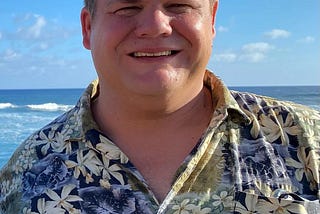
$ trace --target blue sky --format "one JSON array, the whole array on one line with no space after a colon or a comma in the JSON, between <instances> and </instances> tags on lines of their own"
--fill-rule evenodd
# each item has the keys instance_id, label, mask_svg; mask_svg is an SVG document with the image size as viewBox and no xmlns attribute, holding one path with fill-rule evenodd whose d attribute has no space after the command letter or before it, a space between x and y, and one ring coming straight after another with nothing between
<instances>
[{"instance_id":1,"label":"blue sky","mask_svg":"<svg viewBox=\"0 0 320 214\"><path fill-rule=\"evenodd\" d=\"M214 44L213 53L208 66L217 75L229 86L299 85L320 85L320 0L220 0L220 4L216 24L217 34ZM64 1L52 0L11 0L3 3L0 8L0 89L51 88L83 88L96 77L91 59L90 52L82 47L82 41L79 14L83 4L82 0L68 0Z\"/></svg>"}]
</instances>

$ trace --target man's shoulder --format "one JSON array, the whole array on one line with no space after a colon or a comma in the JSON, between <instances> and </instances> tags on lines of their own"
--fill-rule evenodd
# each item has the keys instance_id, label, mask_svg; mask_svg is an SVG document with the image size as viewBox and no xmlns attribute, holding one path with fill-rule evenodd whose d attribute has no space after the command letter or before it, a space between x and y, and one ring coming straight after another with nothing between
<instances>
[{"instance_id":1,"label":"man's shoulder","mask_svg":"<svg viewBox=\"0 0 320 214\"><path fill-rule=\"evenodd\" d=\"M320 113L319 111L308 106L290 101L285 100L281 100L277 98L262 95L258 95L253 93L235 91L231 90L231 94L239 105L241 109L245 109L248 113L248 111L254 114L266 113L272 110L276 111L276 113L282 112L286 112L297 116L301 116L306 115L311 118L316 120L320 120Z\"/></svg>"},{"instance_id":2,"label":"man's shoulder","mask_svg":"<svg viewBox=\"0 0 320 214\"><path fill-rule=\"evenodd\" d=\"M270 143L279 143L287 146L294 141L294 147L298 145L308 148L309 147L319 149L320 137L320 112L307 106L288 101L285 101L270 97L262 96L250 93L231 91L231 93L241 109L250 119L250 124L245 128L249 129L253 138L260 136L264 136Z\"/></svg>"},{"instance_id":3,"label":"man's shoulder","mask_svg":"<svg viewBox=\"0 0 320 214\"><path fill-rule=\"evenodd\" d=\"M21 201L21 196L22 189L28 188L25 185L27 179L32 179L32 172L35 170L42 171L41 167L47 167L51 165L53 169L58 167L56 166L64 159L63 154L64 154L71 150L69 142L80 136L81 129L76 106L74 108L56 118L51 122L29 136L25 141L21 143L5 166L0 170L0 183L1 187L0 196L0 205L6 207L13 201ZM12 198L15 194L16 198Z\"/></svg>"},{"instance_id":4,"label":"man's shoulder","mask_svg":"<svg viewBox=\"0 0 320 214\"><path fill-rule=\"evenodd\" d=\"M309 200L313 200L318 199L319 184L320 180L319 174L320 112L307 106L288 101L285 101L274 98L243 92L231 91L232 95L238 104L240 108L250 119L250 123L240 125L241 129L241 136L238 143L239 157L245 161L242 163L250 163L250 165L243 164L244 171L253 166L257 167L253 173L261 173L261 176L252 175L252 180L268 175L266 180L262 179L264 185L268 185L274 191L282 185L286 183L293 183L288 191L301 196ZM274 172L269 171L273 168Z\"/></svg>"},{"instance_id":5,"label":"man's shoulder","mask_svg":"<svg viewBox=\"0 0 320 214\"><path fill-rule=\"evenodd\" d=\"M26 140L21 143L7 164L12 164L13 162L17 162L17 158L14 156L21 156L17 154L22 153L27 150L35 150L41 147L46 144L54 144L61 143L66 140L70 138L79 136L81 129L81 124L79 121L77 110L77 106L62 114L41 128L31 134ZM43 149L41 152L45 153L47 149Z\"/></svg>"}]
</instances>

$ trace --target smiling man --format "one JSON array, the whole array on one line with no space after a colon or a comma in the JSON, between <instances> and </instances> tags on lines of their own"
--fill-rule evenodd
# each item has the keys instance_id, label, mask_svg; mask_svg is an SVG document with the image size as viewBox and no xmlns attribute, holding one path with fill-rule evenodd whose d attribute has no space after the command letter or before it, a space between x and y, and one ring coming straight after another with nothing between
<instances>
[{"instance_id":1,"label":"smiling man","mask_svg":"<svg viewBox=\"0 0 320 214\"><path fill-rule=\"evenodd\" d=\"M87 0L81 12L81 18L84 48L90 49L99 79L90 84L74 108L28 138L15 153L0 173L0 213L199 213L319 213L319 163L320 117L319 112L300 105L251 94L229 91L215 75L206 69L211 53L215 31L214 27L218 0Z\"/></svg>"},{"instance_id":2,"label":"smiling man","mask_svg":"<svg viewBox=\"0 0 320 214\"><path fill-rule=\"evenodd\" d=\"M209 89L203 86L203 79L211 51L211 44L214 34L212 15L216 13L217 4L211 7L209 1L201 2L195 1L97 1L94 17L86 9L82 11L82 21L84 40L84 46L92 51L94 62L99 78L99 95L92 103L93 114L101 130L129 156L131 161L148 181L151 188L162 201L171 186L172 180L177 169L196 144L209 124L213 108Z\"/></svg>"}]
</instances>

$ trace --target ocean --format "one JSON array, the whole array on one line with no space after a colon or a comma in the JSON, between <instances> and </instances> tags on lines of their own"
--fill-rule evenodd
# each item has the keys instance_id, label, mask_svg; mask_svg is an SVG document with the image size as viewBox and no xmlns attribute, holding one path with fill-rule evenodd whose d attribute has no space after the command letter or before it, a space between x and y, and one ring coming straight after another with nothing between
<instances>
[{"instance_id":1,"label":"ocean","mask_svg":"<svg viewBox=\"0 0 320 214\"><path fill-rule=\"evenodd\" d=\"M4 165L17 147L31 134L38 129L42 127L64 112L68 110L74 106L85 89L48 89L38 90L0 90L0 168ZM283 100L288 100L309 106L320 111L320 86L283 86L281 87L229 87L234 90L251 92L257 94L274 97Z\"/></svg>"}]
</instances>

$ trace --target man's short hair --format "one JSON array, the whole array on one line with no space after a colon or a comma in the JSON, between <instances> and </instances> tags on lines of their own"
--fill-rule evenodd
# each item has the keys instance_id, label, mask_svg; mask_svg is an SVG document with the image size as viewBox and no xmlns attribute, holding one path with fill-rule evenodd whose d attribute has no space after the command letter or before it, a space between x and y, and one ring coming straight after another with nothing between
<instances>
[{"instance_id":1,"label":"man's short hair","mask_svg":"<svg viewBox=\"0 0 320 214\"><path fill-rule=\"evenodd\" d=\"M88 10L93 18L95 11L96 0L84 0L84 5Z\"/></svg>"}]
</instances>

